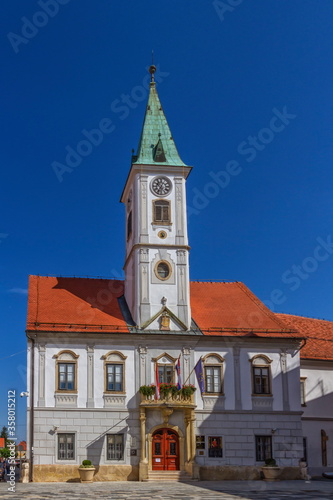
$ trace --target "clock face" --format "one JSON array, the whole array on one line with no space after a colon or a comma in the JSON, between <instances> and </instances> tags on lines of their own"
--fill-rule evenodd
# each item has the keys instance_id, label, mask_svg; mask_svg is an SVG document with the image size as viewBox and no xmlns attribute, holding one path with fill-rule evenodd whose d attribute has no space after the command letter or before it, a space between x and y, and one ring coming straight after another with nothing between
<instances>
[{"instance_id":1,"label":"clock face","mask_svg":"<svg viewBox=\"0 0 333 500\"><path fill-rule=\"evenodd\" d=\"M151 185L151 189L154 194L158 196L165 196L169 194L171 190L172 186L171 181L166 177L156 177L152 180Z\"/></svg>"}]
</instances>

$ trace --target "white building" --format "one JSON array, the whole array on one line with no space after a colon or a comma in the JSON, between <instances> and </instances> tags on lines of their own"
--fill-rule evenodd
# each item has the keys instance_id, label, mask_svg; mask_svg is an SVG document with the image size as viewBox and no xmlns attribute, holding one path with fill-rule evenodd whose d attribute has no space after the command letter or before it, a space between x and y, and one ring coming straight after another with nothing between
<instances>
[{"instance_id":1,"label":"white building","mask_svg":"<svg viewBox=\"0 0 333 500\"><path fill-rule=\"evenodd\" d=\"M274 457L281 468L281 478L299 478L299 462L304 453L303 426L312 425L310 420L302 419L303 409L300 396L300 354L306 336L298 326L286 321L284 315L275 315L242 283L190 282L186 208L186 181L191 169L180 158L158 97L154 80L154 67L151 67L152 80L141 138L122 195L126 213L125 281L81 278L30 277L27 327L29 376L28 449L32 464L31 473L34 481L70 480L78 477L77 469L82 460L90 459L96 467L95 480L146 480L168 475L209 479L259 479L261 467L267 458ZM177 384L176 362L180 367L184 389L180 391L164 384ZM202 362L203 393L193 369ZM304 373L310 387L316 366L311 363ZM150 385L158 383L160 395L149 396ZM317 444L308 431L308 451ZM197 387L191 396L190 384ZM326 432L333 431L327 423Z\"/></svg>"}]
</instances>

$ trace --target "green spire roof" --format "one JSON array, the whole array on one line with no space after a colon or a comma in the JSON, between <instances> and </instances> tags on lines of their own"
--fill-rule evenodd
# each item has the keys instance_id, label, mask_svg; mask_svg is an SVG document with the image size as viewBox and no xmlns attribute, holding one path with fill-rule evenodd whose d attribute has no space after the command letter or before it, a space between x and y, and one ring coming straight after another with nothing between
<instances>
[{"instance_id":1,"label":"green spire roof","mask_svg":"<svg viewBox=\"0 0 333 500\"><path fill-rule=\"evenodd\" d=\"M150 92L144 120L141 136L136 157L134 163L154 165L154 164L180 166L185 165L179 155L158 96L155 83L153 79L154 65L150 69L152 76L152 80L150 83Z\"/></svg>"}]
</instances>

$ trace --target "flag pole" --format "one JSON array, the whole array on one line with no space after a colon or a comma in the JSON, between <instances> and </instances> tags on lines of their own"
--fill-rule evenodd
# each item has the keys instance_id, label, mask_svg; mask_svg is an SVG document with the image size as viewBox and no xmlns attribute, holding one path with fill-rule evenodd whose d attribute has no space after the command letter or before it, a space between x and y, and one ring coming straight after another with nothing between
<instances>
[{"instance_id":1,"label":"flag pole","mask_svg":"<svg viewBox=\"0 0 333 500\"><path fill-rule=\"evenodd\" d=\"M200 361L201 357L200 357L193 369L191 371L189 375L183 385L186 385L186 383L190 378L190 377L194 371L196 366L197 366L198 362Z\"/></svg>"}]
</instances>

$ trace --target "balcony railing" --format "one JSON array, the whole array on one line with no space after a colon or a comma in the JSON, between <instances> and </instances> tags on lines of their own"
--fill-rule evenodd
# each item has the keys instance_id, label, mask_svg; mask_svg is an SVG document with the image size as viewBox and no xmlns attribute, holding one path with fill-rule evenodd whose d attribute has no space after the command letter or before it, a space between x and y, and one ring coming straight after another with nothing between
<instances>
[{"instance_id":1,"label":"balcony railing","mask_svg":"<svg viewBox=\"0 0 333 500\"><path fill-rule=\"evenodd\" d=\"M170 394L161 393L157 398L156 394L152 395L147 395L140 393L141 399L141 406L157 407L162 406L185 407L195 407L194 393L186 396L180 392L174 394L168 393Z\"/></svg>"}]
</instances>

